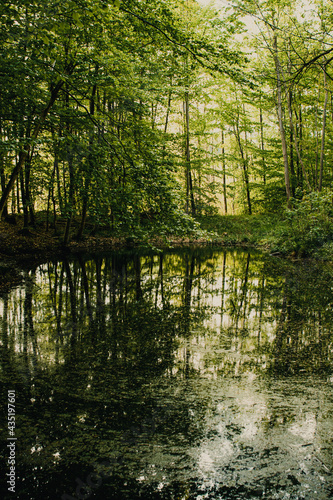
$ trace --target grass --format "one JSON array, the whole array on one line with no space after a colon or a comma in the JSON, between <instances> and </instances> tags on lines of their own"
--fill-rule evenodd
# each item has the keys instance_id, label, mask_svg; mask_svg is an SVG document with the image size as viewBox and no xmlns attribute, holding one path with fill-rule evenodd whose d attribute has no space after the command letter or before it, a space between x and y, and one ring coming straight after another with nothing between
<instances>
[{"instance_id":1,"label":"grass","mask_svg":"<svg viewBox=\"0 0 333 500\"><path fill-rule=\"evenodd\" d=\"M276 236L278 229L283 227L283 222L280 215L272 214L256 214L254 215L233 215L223 216L219 215L202 217L197 219L200 224L202 229L208 232L213 242L228 245L249 245L270 248Z\"/></svg>"}]
</instances>

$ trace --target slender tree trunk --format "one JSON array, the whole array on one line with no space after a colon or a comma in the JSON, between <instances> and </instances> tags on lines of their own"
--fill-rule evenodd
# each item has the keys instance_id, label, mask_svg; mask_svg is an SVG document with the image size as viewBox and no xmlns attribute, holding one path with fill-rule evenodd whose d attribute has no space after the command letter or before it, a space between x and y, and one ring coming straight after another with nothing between
<instances>
[{"instance_id":1,"label":"slender tree trunk","mask_svg":"<svg viewBox=\"0 0 333 500\"><path fill-rule=\"evenodd\" d=\"M165 307L164 290L164 281L163 264L163 260L164 258L162 253L161 252L159 259L159 272L160 280L161 294L161 298L163 306L163 308Z\"/></svg>"},{"instance_id":2,"label":"slender tree trunk","mask_svg":"<svg viewBox=\"0 0 333 500\"><path fill-rule=\"evenodd\" d=\"M316 106L315 117L315 123L316 143L316 149L315 166L314 181L314 185L318 190L318 182L319 184L318 175L319 154L319 143L318 122L318 108L320 101L320 88L319 86L318 93L318 105Z\"/></svg>"},{"instance_id":3,"label":"slender tree trunk","mask_svg":"<svg viewBox=\"0 0 333 500\"><path fill-rule=\"evenodd\" d=\"M198 191L197 204L196 208L196 212L200 215L202 214L202 173L201 165L202 165L201 144L201 139L199 134L197 139L198 143L198 168L197 166L198 172L198 185L197 183Z\"/></svg>"},{"instance_id":4,"label":"slender tree trunk","mask_svg":"<svg viewBox=\"0 0 333 500\"><path fill-rule=\"evenodd\" d=\"M226 176L226 170L225 151L225 139L223 127L221 131L222 139L222 165L223 185L223 189L224 209L224 213L226 216L228 212L227 203L227 195Z\"/></svg>"},{"instance_id":5,"label":"slender tree trunk","mask_svg":"<svg viewBox=\"0 0 333 500\"><path fill-rule=\"evenodd\" d=\"M327 109L328 95L328 91L326 79L326 65L324 68L324 80L325 96L323 114L322 132L321 141L320 163L320 167L319 180L318 191L320 192L322 190L323 174L324 157L325 141L326 121Z\"/></svg>"},{"instance_id":6,"label":"slender tree trunk","mask_svg":"<svg viewBox=\"0 0 333 500\"><path fill-rule=\"evenodd\" d=\"M189 120L188 97L188 93L186 90L185 95L184 107L185 115L185 156L186 168L185 172L186 186L186 213L189 213L189 205L190 200L189 196L190 190L190 158L189 135Z\"/></svg>"},{"instance_id":7,"label":"slender tree trunk","mask_svg":"<svg viewBox=\"0 0 333 500\"><path fill-rule=\"evenodd\" d=\"M185 109L186 147L185 145L186 167L186 212L189 213L189 207L191 203L191 210L192 216L195 216L196 210L194 198L192 176L191 169L190 146L190 137L189 114L189 94L187 89L185 95L184 107Z\"/></svg>"},{"instance_id":8,"label":"slender tree trunk","mask_svg":"<svg viewBox=\"0 0 333 500\"><path fill-rule=\"evenodd\" d=\"M1 179L1 191L2 193L5 189L6 183L5 169L7 153L4 153L1 157L0 175ZM2 141L5 134L2 127L1 120L0 118L0 141ZM7 202L3 210L3 216L5 217L8 215Z\"/></svg>"},{"instance_id":9,"label":"slender tree trunk","mask_svg":"<svg viewBox=\"0 0 333 500\"><path fill-rule=\"evenodd\" d=\"M17 213L20 214L20 180L19 175L16 180L16 195L17 209Z\"/></svg>"},{"instance_id":10,"label":"slender tree trunk","mask_svg":"<svg viewBox=\"0 0 333 500\"><path fill-rule=\"evenodd\" d=\"M252 215L252 209L250 193L249 180L247 160L245 156L239 130L239 117L238 115L236 123L234 127L234 132L238 145L241 156L245 187L246 191L247 203L248 211L249 215Z\"/></svg>"},{"instance_id":11,"label":"slender tree trunk","mask_svg":"<svg viewBox=\"0 0 333 500\"><path fill-rule=\"evenodd\" d=\"M277 37L275 34L273 38L274 59L277 81L277 95L278 99L277 106L277 110L279 126L283 157L284 167L285 186L286 190L287 202L288 206L290 206L290 201L291 195L290 184L289 171L287 146L285 132L283 121L282 100L281 72L280 63L278 56L277 45Z\"/></svg>"},{"instance_id":12,"label":"slender tree trunk","mask_svg":"<svg viewBox=\"0 0 333 500\"><path fill-rule=\"evenodd\" d=\"M28 211L30 218L30 224L34 227L36 227L36 223L35 218L33 202L31 196L30 183L31 163L33 155L33 149L32 147L32 151L29 157L27 162L26 160L25 169L25 179L24 177L25 184L25 188L26 202Z\"/></svg>"},{"instance_id":13,"label":"slender tree trunk","mask_svg":"<svg viewBox=\"0 0 333 500\"><path fill-rule=\"evenodd\" d=\"M55 167L55 163L54 161L53 169L51 175L48 192L47 210L46 223L46 231L50 230L49 229L49 218L50 206L51 198L53 203L53 207L55 210L54 190ZM54 221L54 226L55 224L55 219Z\"/></svg>"},{"instance_id":14,"label":"slender tree trunk","mask_svg":"<svg viewBox=\"0 0 333 500\"><path fill-rule=\"evenodd\" d=\"M169 120L169 116L170 112L171 104L172 91L171 86L168 95L167 110L165 122L164 131L165 135L167 132L168 124ZM172 82L171 80L171 84L172 86Z\"/></svg>"},{"instance_id":15,"label":"slender tree trunk","mask_svg":"<svg viewBox=\"0 0 333 500\"><path fill-rule=\"evenodd\" d=\"M4 192L6 184L6 177L4 173L4 171L2 171L1 174L1 188L2 192ZM3 215L5 218L8 214L8 208L7 201L6 203L3 210Z\"/></svg>"},{"instance_id":16,"label":"slender tree trunk","mask_svg":"<svg viewBox=\"0 0 333 500\"><path fill-rule=\"evenodd\" d=\"M19 176L21 192L21 197L23 209L24 219L23 230L27 230L28 229L29 221L29 215L27 201L25 189L24 180L24 174L23 170L21 170Z\"/></svg>"},{"instance_id":17,"label":"slender tree trunk","mask_svg":"<svg viewBox=\"0 0 333 500\"><path fill-rule=\"evenodd\" d=\"M14 189L12 190L11 203L11 211L12 213L16 213L16 201L17 199L15 191L15 186L14 184Z\"/></svg>"},{"instance_id":18,"label":"slender tree trunk","mask_svg":"<svg viewBox=\"0 0 333 500\"><path fill-rule=\"evenodd\" d=\"M296 177L294 165L294 146L293 148L294 140L294 132L292 128L290 128L290 163L291 183L291 188L293 198L295 195L295 189ZM289 91L288 97L290 102L290 106L291 106L292 100L292 91Z\"/></svg>"},{"instance_id":19,"label":"slender tree trunk","mask_svg":"<svg viewBox=\"0 0 333 500\"><path fill-rule=\"evenodd\" d=\"M252 213L252 209L250 196L250 192L248 168L249 163L247 149L247 132L245 127L244 133L245 147L245 152L243 148L243 158L245 159L244 168L244 174L246 187L247 199L249 215L253 214ZM243 109L244 117L246 116L245 105L243 102ZM240 138L240 134L238 131L239 135L239 139Z\"/></svg>"},{"instance_id":20,"label":"slender tree trunk","mask_svg":"<svg viewBox=\"0 0 333 500\"><path fill-rule=\"evenodd\" d=\"M266 184L266 171L265 152L264 135L263 118L262 109L260 106L260 137L262 156L262 175L264 187Z\"/></svg>"}]
</instances>

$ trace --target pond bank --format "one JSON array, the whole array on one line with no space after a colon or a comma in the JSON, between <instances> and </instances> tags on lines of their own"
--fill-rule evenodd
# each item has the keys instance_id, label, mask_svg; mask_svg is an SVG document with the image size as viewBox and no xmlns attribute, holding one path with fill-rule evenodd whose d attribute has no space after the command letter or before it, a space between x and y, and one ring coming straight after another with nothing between
<instances>
[{"instance_id":1,"label":"pond bank","mask_svg":"<svg viewBox=\"0 0 333 500\"><path fill-rule=\"evenodd\" d=\"M253 229L261 227L256 217L246 224L238 217L206 217L198 220L201 229L186 235L171 234L162 236L153 231L142 231L144 237L140 239L138 235L134 237L127 234L110 234L110 230L98 230L94 234L90 225L81 239L74 238L79 226L73 222L71 238L67 246L63 244L65 221L59 221L56 229L51 228L47 231L42 219L37 213L37 224L35 228L31 227L23 231L23 218L19 216L10 217L8 221L0 220L0 293L20 284L22 277L17 269L28 266L32 263L37 264L64 257L87 254L136 249L145 250L163 250L186 247L195 248L208 246L221 247L231 247L258 248L269 251L269 247L265 245L258 245Z\"/></svg>"},{"instance_id":2,"label":"pond bank","mask_svg":"<svg viewBox=\"0 0 333 500\"><path fill-rule=\"evenodd\" d=\"M36 228L31 227L27 230L23 230L23 222L20 217L16 217L14 222L0 221L0 255L13 257L17 260L37 259L65 254L87 252L117 250L129 248L147 248L162 249L189 246L204 246L213 244L224 246L234 245L253 246L254 241L249 241L247 233L236 236L222 231L214 232L204 218L199 223L207 226L207 230L199 231L194 231L190 234L181 235L173 234L160 236L155 230L145 231L143 239L138 235L130 236L124 232L111 234L110 230L101 230L97 232L87 232L80 240L75 237L76 231L74 226L72 235L68 244L64 246L63 239L63 226L56 230L52 229L46 230L44 224L38 224Z\"/></svg>"},{"instance_id":3,"label":"pond bank","mask_svg":"<svg viewBox=\"0 0 333 500\"><path fill-rule=\"evenodd\" d=\"M206 246L255 248L276 255L292 258L313 258L317 260L333 261L333 243L331 234L320 234L314 238L311 229L305 228L301 232L298 225L281 214L257 214L252 216L244 215L212 216L198 217L194 223L195 229L180 234L174 233L161 235L154 227L154 221L151 222L151 227L142 227L133 231L113 232L107 228L96 230L88 227L81 240L76 238L78 224L74 221L70 240L68 244L64 246L63 239L65 221L59 221L56 229L52 228L46 230L45 222L38 223L35 228L31 227L27 230L23 230L23 220L21 216L17 216L9 222L2 220L0 224L0 257L13 257L17 261L42 260L62 255L75 254L87 252L100 252L125 249L138 248L164 249L186 247L201 247Z\"/></svg>"}]
</instances>

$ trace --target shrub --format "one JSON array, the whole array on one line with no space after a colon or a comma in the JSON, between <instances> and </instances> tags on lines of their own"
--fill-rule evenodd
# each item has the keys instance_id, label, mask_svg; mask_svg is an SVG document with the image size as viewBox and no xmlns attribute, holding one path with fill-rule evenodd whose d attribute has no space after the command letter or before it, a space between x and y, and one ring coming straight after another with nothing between
<instances>
[{"instance_id":1,"label":"shrub","mask_svg":"<svg viewBox=\"0 0 333 500\"><path fill-rule=\"evenodd\" d=\"M302 200L293 200L294 205L293 209L286 210L284 229L280 237L278 245L283 252L287 253L294 252L301 255L310 255L315 250L327 243L333 240L333 192L327 192L320 193L313 192L304 196Z\"/></svg>"}]
</instances>

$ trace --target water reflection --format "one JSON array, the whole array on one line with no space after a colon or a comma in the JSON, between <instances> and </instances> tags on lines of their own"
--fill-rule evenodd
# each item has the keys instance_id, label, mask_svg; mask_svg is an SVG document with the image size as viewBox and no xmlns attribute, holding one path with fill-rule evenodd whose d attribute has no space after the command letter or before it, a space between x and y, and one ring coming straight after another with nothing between
<instances>
[{"instance_id":1,"label":"water reflection","mask_svg":"<svg viewBox=\"0 0 333 500\"><path fill-rule=\"evenodd\" d=\"M332 322L333 310L332 269L328 266L296 265L267 258L255 253L203 250L202 251L144 255L122 253L50 262L24 271L24 285L3 294L0 300L1 330L1 396L5 402L8 389L15 388L18 395L17 437L20 443L18 455L18 498L75 498L93 493L95 498L297 498L329 498L332 491ZM106 467L108 476L97 489L76 492L76 478L84 479L91 471L97 472Z\"/></svg>"}]
</instances>

